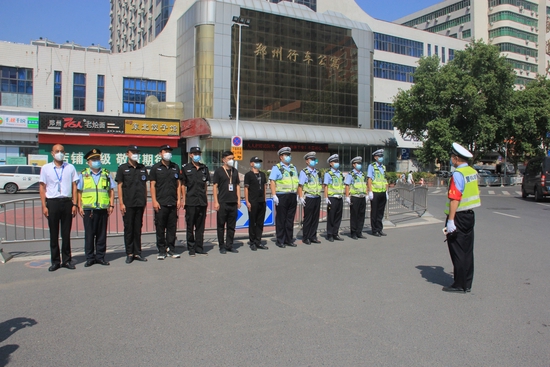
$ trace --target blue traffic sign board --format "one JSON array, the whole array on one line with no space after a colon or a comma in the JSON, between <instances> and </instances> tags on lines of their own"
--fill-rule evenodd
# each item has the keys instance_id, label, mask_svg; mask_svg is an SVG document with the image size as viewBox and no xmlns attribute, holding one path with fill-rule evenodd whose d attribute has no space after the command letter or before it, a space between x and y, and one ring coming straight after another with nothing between
<instances>
[{"instance_id":1,"label":"blue traffic sign board","mask_svg":"<svg viewBox=\"0 0 550 367\"><path fill-rule=\"evenodd\" d=\"M236 147L240 147L242 144L242 140L240 136L234 136L232 139L232 146Z\"/></svg>"},{"instance_id":2,"label":"blue traffic sign board","mask_svg":"<svg viewBox=\"0 0 550 367\"><path fill-rule=\"evenodd\" d=\"M236 229L249 228L249 219L247 205L246 207L246 203L243 199L241 202L241 206L238 211ZM264 226L270 226L274 225L274 216L273 203L273 199L269 198L266 201L266 212L264 222Z\"/></svg>"}]
</instances>

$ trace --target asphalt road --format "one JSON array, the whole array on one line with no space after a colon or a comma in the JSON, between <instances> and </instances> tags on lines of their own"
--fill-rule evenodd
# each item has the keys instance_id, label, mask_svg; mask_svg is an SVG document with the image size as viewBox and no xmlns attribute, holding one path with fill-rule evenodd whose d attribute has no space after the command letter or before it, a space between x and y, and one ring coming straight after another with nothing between
<instances>
[{"instance_id":1,"label":"asphalt road","mask_svg":"<svg viewBox=\"0 0 550 367\"><path fill-rule=\"evenodd\" d=\"M112 266L84 268L79 256L76 270L61 269L54 273L46 272L47 261L12 261L0 266L0 366L364 366L548 366L550 359L550 256L548 236L549 200L539 203L500 193L499 188L492 188L494 195L482 188L482 207L477 210L475 277L471 294L450 294L441 291L441 287L452 283L452 266L441 230L443 223L387 228L388 237L354 241L346 237L345 241L293 248L279 249L268 239L269 250L252 252L244 245L238 254L221 255L209 245L210 255L206 257L156 260L153 248L147 251L149 262L125 264L123 252L108 254ZM438 219L443 219L444 193L437 193L429 196L430 212Z\"/></svg>"}]
</instances>

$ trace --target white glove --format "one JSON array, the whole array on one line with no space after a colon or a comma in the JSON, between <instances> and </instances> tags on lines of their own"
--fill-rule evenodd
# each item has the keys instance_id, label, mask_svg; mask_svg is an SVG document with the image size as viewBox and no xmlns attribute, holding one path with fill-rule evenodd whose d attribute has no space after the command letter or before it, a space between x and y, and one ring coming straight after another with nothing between
<instances>
[{"instance_id":1,"label":"white glove","mask_svg":"<svg viewBox=\"0 0 550 367\"><path fill-rule=\"evenodd\" d=\"M451 233L456 231L457 230L455 225L454 220L447 220L447 233Z\"/></svg>"},{"instance_id":2,"label":"white glove","mask_svg":"<svg viewBox=\"0 0 550 367\"><path fill-rule=\"evenodd\" d=\"M273 195L272 199L276 206L279 204L279 200L277 196L278 195Z\"/></svg>"},{"instance_id":3,"label":"white glove","mask_svg":"<svg viewBox=\"0 0 550 367\"><path fill-rule=\"evenodd\" d=\"M329 198L327 197L325 200L325 201L327 205L331 205L331 202Z\"/></svg>"},{"instance_id":4,"label":"white glove","mask_svg":"<svg viewBox=\"0 0 550 367\"><path fill-rule=\"evenodd\" d=\"M351 205L351 200L349 196L348 196L346 197L345 198L345 202L349 205Z\"/></svg>"},{"instance_id":5,"label":"white glove","mask_svg":"<svg viewBox=\"0 0 550 367\"><path fill-rule=\"evenodd\" d=\"M373 199L373 192L369 192L368 195L368 199L372 201Z\"/></svg>"},{"instance_id":6,"label":"white glove","mask_svg":"<svg viewBox=\"0 0 550 367\"><path fill-rule=\"evenodd\" d=\"M389 196L388 192L386 192L386 196L387 202L389 200Z\"/></svg>"},{"instance_id":7,"label":"white glove","mask_svg":"<svg viewBox=\"0 0 550 367\"><path fill-rule=\"evenodd\" d=\"M299 205L301 205L305 207L306 202L305 199L297 195L297 201Z\"/></svg>"}]
</instances>

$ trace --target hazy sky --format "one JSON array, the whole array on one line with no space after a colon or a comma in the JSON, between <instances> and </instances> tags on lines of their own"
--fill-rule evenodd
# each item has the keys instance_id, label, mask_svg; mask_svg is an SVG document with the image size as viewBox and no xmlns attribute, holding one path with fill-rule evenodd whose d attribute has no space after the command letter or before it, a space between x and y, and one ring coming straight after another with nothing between
<instances>
[{"instance_id":1,"label":"hazy sky","mask_svg":"<svg viewBox=\"0 0 550 367\"><path fill-rule=\"evenodd\" d=\"M109 0L0 0L0 40L21 43L27 43L42 37L57 43L63 43L69 41L86 46L99 44L108 48L110 16L109 18L110 4ZM369 15L375 18L391 21L439 2L441 0L355 0Z\"/></svg>"}]
</instances>

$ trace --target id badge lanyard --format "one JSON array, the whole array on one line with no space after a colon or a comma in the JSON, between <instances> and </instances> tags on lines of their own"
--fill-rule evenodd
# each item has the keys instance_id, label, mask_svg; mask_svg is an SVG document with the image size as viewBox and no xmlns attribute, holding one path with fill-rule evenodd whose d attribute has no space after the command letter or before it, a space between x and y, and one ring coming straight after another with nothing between
<instances>
[{"instance_id":1,"label":"id badge lanyard","mask_svg":"<svg viewBox=\"0 0 550 367\"><path fill-rule=\"evenodd\" d=\"M224 171L228 177L230 182L229 183L228 189L230 192L234 191L232 182L232 178L233 168L231 168L231 175L229 175L225 169L224 167L223 169Z\"/></svg>"},{"instance_id":2,"label":"id badge lanyard","mask_svg":"<svg viewBox=\"0 0 550 367\"><path fill-rule=\"evenodd\" d=\"M63 173L65 165L63 163L61 170L61 174L59 175L58 176L57 171L55 167L54 166L54 171L58 180L57 187L59 193L61 193L61 187L63 175Z\"/></svg>"}]
</instances>

